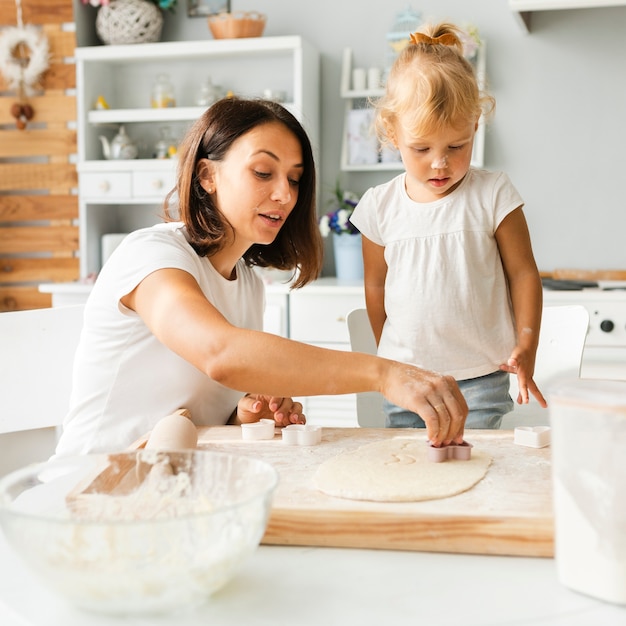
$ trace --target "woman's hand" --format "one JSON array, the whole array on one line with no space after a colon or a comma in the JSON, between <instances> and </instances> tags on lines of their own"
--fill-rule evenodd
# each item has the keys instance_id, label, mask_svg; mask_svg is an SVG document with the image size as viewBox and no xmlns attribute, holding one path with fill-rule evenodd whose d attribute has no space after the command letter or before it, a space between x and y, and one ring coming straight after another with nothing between
<instances>
[{"instance_id":1,"label":"woman's hand","mask_svg":"<svg viewBox=\"0 0 626 626\"><path fill-rule=\"evenodd\" d=\"M283 427L292 424L304 424L306 420L302 410L302 404L298 402L294 402L292 398L286 397L283 398L253 394L248 394L241 398L238 404L236 413L238 421L242 423L258 422L261 419L273 419L278 427Z\"/></svg>"},{"instance_id":2,"label":"woman's hand","mask_svg":"<svg viewBox=\"0 0 626 626\"><path fill-rule=\"evenodd\" d=\"M388 370L383 382L381 393L390 401L420 415L425 423L429 441L436 446L463 442L464 425L468 412L468 406L454 378L412 366L391 361L392 365Z\"/></svg>"}]
</instances>

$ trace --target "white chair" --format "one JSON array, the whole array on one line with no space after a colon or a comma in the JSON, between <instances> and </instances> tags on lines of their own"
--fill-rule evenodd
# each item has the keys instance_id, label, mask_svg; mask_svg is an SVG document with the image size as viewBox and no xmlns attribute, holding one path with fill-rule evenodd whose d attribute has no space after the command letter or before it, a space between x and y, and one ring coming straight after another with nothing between
<instances>
[{"instance_id":1,"label":"white chair","mask_svg":"<svg viewBox=\"0 0 626 626\"><path fill-rule=\"evenodd\" d=\"M72 379L73 360L83 323L84 305L0 313L0 443L2 450L0 457L0 475L33 461L44 460L53 453L56 442L56 427L60 426L68 410Z\"/></svg>"},{"instance_id":2,"label":"white chair","mask_svg":"<svg viewBox=\"0 0 626 626\"><path fill-rule=\"evenodd\" d=\"M346 317L352 351L376 354L377 349L375 340L366 309L360 308L350 311ZM383 396L376 392L365 392L356 394L357 419L359 427L372 428L383 428L385 424L385 416L383 410Z\"/></svg>"},{"instance_id":3,"label":"white chair","mask_svg":"<svg viewBox=\"0 0 626 626\"><path fill-rule=\"evenodd\" d=\"M543 309L540 339L537 354L534 378L544 395L553 379L579 376L584 345L589 322L588 312L583 306L577 305L566 306L548 306ZM376 354L376 345L367 314L366 309L355 309L348 314L347 319L352 351ZM382 395L370 392L357 394L357 417L359 426L377 428L384 427L385 420L382 408ZM503 417L501 429L511 429L518 425L544 425L548 423L548 411L540 407L533 397L528 405L516 405L513 411ZM518 392L516 376L511 376L511 397L516 400Z\"/></svg>"},{"instance_id":4,"label":"white chair","mask_svg":"<svg viewBox=\"0 0 626 626\"><path fill-rule=\"evenodd\" d=\"M580 376L581 365L585 341L589 324L589 313L582 305L563 305L561 306L545 306L543 310L539 344L536 356L534 379L544 396L549 392L550 386L555 380L570 377L576 378ZM510 394L515 403L513 411L504 416L501 425L501 429L512 429L518 426L542 426L549 424L549 410L542 408L532 396L528 404L518 405L516 401L518 393L517 377L511 374Z\"/></svg>"}]
</instances>

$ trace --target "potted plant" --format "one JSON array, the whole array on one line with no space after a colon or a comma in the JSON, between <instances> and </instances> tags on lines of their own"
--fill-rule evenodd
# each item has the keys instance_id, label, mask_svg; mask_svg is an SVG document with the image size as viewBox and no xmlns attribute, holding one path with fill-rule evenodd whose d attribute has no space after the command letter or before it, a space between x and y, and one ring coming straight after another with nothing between
<instances>
[{"instance_id":1,"label":"potted plant","mask_svg":"<svg viewBox=\"0 0 626 626\"><path fill-rule=\"evenodd\" d=\"M330 203L333 207L331 211L321 216L319 223L320 233L325 237L332 233L335 264L337 278L344 280L359 280L363 278L363 264L361 246L361 235L357 228L350 222L350 218L360 198L356 193L343 189L338 179Z\"/></svg>"}]
</instances>

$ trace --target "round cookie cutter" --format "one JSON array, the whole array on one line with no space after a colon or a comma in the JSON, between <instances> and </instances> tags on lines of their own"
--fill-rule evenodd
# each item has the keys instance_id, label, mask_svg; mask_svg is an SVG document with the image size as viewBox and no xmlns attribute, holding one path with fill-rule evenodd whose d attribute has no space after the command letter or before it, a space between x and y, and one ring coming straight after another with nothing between
<instances>
[{"instance_id":1,"label":"round cookie cutter","mask_svg":"<svg viewBox=\"0 0 626 626\"><path fill-rule=\"evenodd\" d=\"M273 439L275 432L275 424L274 420L268 419L262 419L257 422L247 423L241 423L242 439L247 440L266 440Z\"/></svg>"},{"instance_id":2,"label":"round cookie cutter","mask_svg":"<svg viewBox=\"0 0 626 626\"><path fill-rule=\"evenodd\" d=\"M320 426L309 425L305 424L292 424L282 428L282 442L288 445L292 445L309 446L319 444L321 441L322 430Z\"/></svg>"}]
</instances>

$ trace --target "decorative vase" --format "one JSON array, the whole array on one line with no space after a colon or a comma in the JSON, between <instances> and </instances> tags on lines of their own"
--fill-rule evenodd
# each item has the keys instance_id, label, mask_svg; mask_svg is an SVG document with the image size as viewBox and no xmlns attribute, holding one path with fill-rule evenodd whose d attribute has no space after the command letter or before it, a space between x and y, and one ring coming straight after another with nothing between
<instances>
[{"instance_id":1,"label":"decorative vase","mask_svg":"<svg viewBox=\"0 0 626 626\"><path fill-rule=\"evenodd\" d=\"M336 274L337 278L341 280L348 280L357 281L363 279L363 263L361 243L361 234L343 234L333 233L333 246Z\"/></svg>"},{"instance_id":2,"label":"decorative vase","mask_svg":"<svg viewBox=\"0 0 626 626\"><path fill-rule=\"evenodd\" d=\"M96 32L103 43L116 45L155 42L160 40L163 24L163 15L160 9L153 3L147 0L111 0L110 4L99 6L96 21Z\"/></svg>"}]
</instances>

